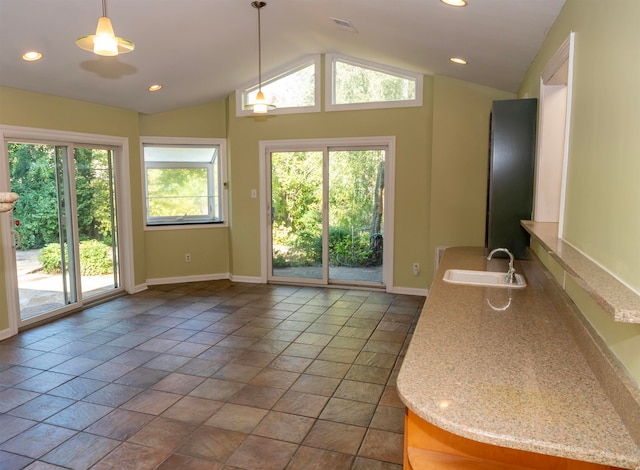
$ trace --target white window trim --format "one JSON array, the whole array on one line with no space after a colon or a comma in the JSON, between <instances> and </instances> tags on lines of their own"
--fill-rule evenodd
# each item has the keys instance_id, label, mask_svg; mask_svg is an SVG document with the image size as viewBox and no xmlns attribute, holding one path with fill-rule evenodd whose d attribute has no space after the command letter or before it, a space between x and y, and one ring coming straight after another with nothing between
<instances>
[{"instance_id":1,"label":"white window trim","mask_svg":"<svg viewBox=\"0 0 640 470\"><path fill-rule=\"evenodd\" d=\"M325 59L325 111L332 111L358 110L371 109L396 108L409 107L417 107L423 105L423 75L421 74L386 65L337 54L326 54ZM416 96L414 100L382 101L362 103L335 104L335 61L345 62L355 66L360 66L384 73L386 73L411 80L415 80Z\"/></svg>"},{"instance_id":2,"label":"white window trim","mask_svg":"<svg viewBox=\"0 0 640 470\"><path fill-rule=\"evenodd\" d=\"M228 191L226 139L212 138L166 137L140 136L140 143L141 180L143 192L143 207L144 209L143 220L144 231L173 230L196 229L210 228L212 229L228 227ZM147 219L146 184L144 150L144 145L154 145L152 144L167 145L214 145L219 146L220 176L221 184L221 191L220 196L222 200L220 206L222 221L213 223L201 223L169 224L147 225Z\"/></svg>"},{"instance_id":3,"label":"white window trim","mask_svg":"<svg viewBox=\"0 0 640 470\"><path fill-rule=\"evenodd\" d=\"M263 77L262 84L263 86L280 78L295 72L308 66L314 63L315 69L315 106L293 107L287 107L277 108L268 112L269 115L306 113L321 112L321 59L320 55L309 56L280 68ZM253 111L244 109L243 99L247 90L259 84L254 80L236 89L236 116L254 116Z\"/></svg>"}]
</instances>

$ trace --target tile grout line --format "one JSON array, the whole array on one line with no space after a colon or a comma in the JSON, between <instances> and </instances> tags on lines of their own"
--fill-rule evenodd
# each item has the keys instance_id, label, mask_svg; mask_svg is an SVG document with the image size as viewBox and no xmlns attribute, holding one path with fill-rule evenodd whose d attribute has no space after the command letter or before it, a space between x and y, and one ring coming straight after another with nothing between
<instances>
[{"instance_id":1,"label":"tile grout line","mask_svg":"<svg viewBox=\"0 0 640 470\"><path fill-rule=\"evenodd\" d=\"M387 378L384 384L379 384L383 387L381 393L377 401L374 406L373 414L367 419L367 427L362 426L365 430L365 434L360 442L358 449L352 456L353 460L352 467L356 466L360 449L361 449L372 422L380 406L380 401L384 395L387 388L393 386L390 382L394 378L395 371L402 359L406 350L406 343L411 334L413 326L415 325L419 304L413 307L414 311L412 319L407 330L404 334L404 338L403 342L396 353L393 365L389 370ZM302 447L305 440L313 428L313 425L319 421L321 416L332 398L341 398L334 395L347 378L348 372L339 378L339 382L335 387L331 395L327 396L327 400L324 404L321 410L318 411L317 417L313 418L313 424L302 437L300 441L296 443L296 450L291 456L292 460L297 454L298 450ZM357 338L359 339L363 339L364 343L360 348L355 358L349 362L349 371L355 365L358 358L362 353L364 348L369 341L372 341L371 337L375 334L376 331L384 331L378 329L393 303L393 301L389 303L384 311L380 313L379 318L376 320L375 325L368 334L366 338ZM303 303L298 305L294 310L290 311L286 317L278 319L281 320L269 328L272 332L280 325L292 316L296 314L302 308L309 305L311 300L319 296L324 291L320 290L314 296L310 297ZM289 345L287 348L296 343L296 340L313 325L317 323L324 324L316 321L328 312L337 301L336 299L328 305L324 305L324 310L322 314L318 314L316 318L303 330L298 332L298 334L292 339L288 341ZM353 339L355 337L349 336L342 336L338 334L342 329L346 327L350 320L354 319L354 315L359 311L366 302L364 301L372 294L368 294L365 298L359 302L357 307L350 314L345 322L340 325L341 329L335 334L331 335L333 338L340 337L349 339ZM329 343L334 340L330 340L322 346L322 349L312 357L310 363L303 369L299 372L295 372L298 374L298 378L303 375L309 370L314 362L330 347ZM146 309L135 313L131 316L123 318L118 318L111 326L117 325L121 322L130 320L139 315L143 315L147 312L152 311L157 308L152 305L148 305ZM285 354L286 347L278 353L272 361L264 365L261 369L262 372L267 369L274 370L269 368L272 362L283 356L290 357L298 357ZM147 363L164 354L172 348L170 348L163 351L159 352L152 358L147 361L137 365L133 370L137 370L144 367ZM183 323L178 323L173 327L164 329L163 331L157 333L149 338L147 341L157 338L165 333L174 329L180 329L179 326ZM196 318L206 312L210 312L220 305L225 303L224 301L220 301L213 306L200 312L190 316L189 318ZM221 340L210 345L206 343L209 347L196 356L185 356L191 358L186 362L190 362L198 357L205 352L216 346ZM129 398L129 401L149 390L153 390L153 386L158 382L154 382L154 383L142 389L135 395ZM225 316L211 323L211 326L229 317L244 307L240 307L226 314L225 312ZM208 328L204 328L199 330L194 330L194 333L177 343L176 346L183 343L188 342L188 339L197 334L205 331ZM250 316L245 322L239 322L243 325L248 325L257 318L264 317L265 313L263 313L258 316ZM99 315L97 318L90 317L79 323L80 327L84 324L92 322L103 318ZM223 403L228 403L234 399L237 395L241 393L242 389L238 389L234 394L223 401ZM282 303L290 297L292 296L290 295L277 302L269 308L264 311L267 312L274 309L278 304ZM200 427L204 426L204 422L201 422L182 442L188 440ZM99 366L94 367L94 368L77 375L64 383L57 385L62 386L63 384L80 377ZM283 389L283 393L280 395L280 399L292 388L295 382L293 382ZM171 371L162 371L168 373L164 376L166 377L176 372L181 368L179 367L169 370ZM243 326L239 326L226 334L224 338L226 339ZM156 416L151 422L162 416L163 413L174 405L171 405ZM188 396L192 392L188 392L182 395L178 394L178 396L182 396L174 404ZM74 403L91 403L84 401L88 395L76 401ZM109 382L105 382L105 384L112 384L124 376L120 376ZM86 432L85 429L91 426L91 424L79 431L77 431L75 435ZM220 369L217 369L207 377L211 378L214 377ZM274 406L279 400L279 398L270 408L266 410L267 414L272 411ZM243 383L243 388L250 384L252 379L249 379ZM115 356L109 359L101 361L101 365L108 362L118 356ZM161 318L172 317L171 313L166 313L161 316ZM252 428L254 429L266 418L266 413L265 416ZM57 411L54 415L73 405L73 403L62 409ZM101 343L97 346L92 349L94 349L109 343L113 341L110 341L106 343ZM137 345L127 349L127 352L134 350L136 350ZM129 332L122 333L119 338L125 335L132 334L130 330ZM114 410L121 409L123 403L112 409ZM261 335L253 344L261 340L265 335ZM86 351L74 357L82 357L87 351ZM339 299L344 297L347 291L337 298ZM95 334L95 330L93 333L89 333L84 336L89 336ZM48 390L40 395L45 395L52 390ZM241 349L246 352L250 346ZM111 454L108 453L103 456L102 459ZM252 435L250 431L245 437ZM140 328L137 328L131 331L138 331ZM121 440L120 443L127 442L126 440ZM241 294L236 293L232 298ZM204 376L203 382L208 379ZM42 420L42 422L49 418L47 417ZM249 305L253 302L250 302L244 306ZM166 457L168 459L173 453ZM395 299L401 296L394 296ZM184 321L187 322L191 320L187 319ZM233 361L233 360L226 362L226 364ZM177 449L181 446L176 446L175 449ZM26 343L27 347L31 343ZM319 375L317 377L323 377L325 376ZM55 332L54 334L50 336L56 336ZM297 343L301 345L305 343ZM63 444L59 444L57 448ZM228 460L232 454L226 459ZM52 351L58 348L54 348ZM47 354L45 352L41 354Z\"/></svg>"}]
</instances>

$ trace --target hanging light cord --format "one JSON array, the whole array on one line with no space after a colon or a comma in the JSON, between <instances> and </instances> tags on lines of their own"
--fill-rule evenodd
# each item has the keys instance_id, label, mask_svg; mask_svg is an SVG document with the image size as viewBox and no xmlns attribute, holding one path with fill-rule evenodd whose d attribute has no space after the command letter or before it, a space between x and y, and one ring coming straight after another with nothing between
<instances>
[{"instance_id":1,"label":"hanging light cord","mask_svg":"<svg viewBox=\"0 0 640 470\"><path fill-rule=\"evenodd\" d=\"M261 10L267 3L263 1L253 1L250 5L258 10L258 92L255 98L255 103L247 105L247 109L253 109L253 114L264 114L271 109L275 109L275 105L267 102L262 91L262 69L261 24Z\"/></svg>"},{"instance_id":2,"label":"hanging light cord","mask_svg":"<svg viewBox=\"0 0 640 470\"><path fill-rule=\"evenodd\" d=\"M257 5L258 15L258 42L259 62L259 91L261 91L261 9L264 5L260 2L255 2L258 6Z\"/></svg>"},{"instance_id":3,"label":"hanging light cord","mask_svg":"<svg viewBox=\"0 0 640 470\"><path fill-rule=\"evenodd\" d=\"M106 2L106 0L102 0L102 3L103 17L107 17Z\"/></svg>"}]
</instances>

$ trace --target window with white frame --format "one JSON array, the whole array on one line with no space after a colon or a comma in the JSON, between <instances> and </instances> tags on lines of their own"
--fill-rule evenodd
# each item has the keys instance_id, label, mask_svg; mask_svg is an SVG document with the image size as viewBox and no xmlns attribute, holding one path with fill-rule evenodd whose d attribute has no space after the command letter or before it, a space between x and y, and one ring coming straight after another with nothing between
<instances>
[{"instance_id":1,"label":"window with white frame","mask_svg":"<svg viewBox=\"0 0 640 470\"><path fill-rule=\"evenodd\" d=\"M184 140L151 138L148 142L143 138L143 145L146 221L147 226L221 223L225 222L226 158L226 147L224 139L190 139Z\"/></svg>"},{"instance_id":2,"label":"window with white frame","mask_svg":"<svg viewBox=\"0 0 640 470\"><path fill-rule=\"evenodd\" d=\"M328 54L326 58L327 110L365 109L399 107L422 106L422 98L423 76L420 74L392 67L338 55Z\"/></svg>"},{"instance_id":3,"label":"window with white frame","mask_svg":"<svg viewBox=\"0 0 640 470\"><path fill-rule=\"evenodd\" d=\"M266 101L276 106L275 110L269 111L269 114L283 114L313 112L320 112L320 56L314 56L290 66L265 78L262 83L262 91L265 96ZM236 90L236 114L240 116L253 114L251 110L245 108L254 102L259 89L258 82Z\"/></svg>"}]
</instances>

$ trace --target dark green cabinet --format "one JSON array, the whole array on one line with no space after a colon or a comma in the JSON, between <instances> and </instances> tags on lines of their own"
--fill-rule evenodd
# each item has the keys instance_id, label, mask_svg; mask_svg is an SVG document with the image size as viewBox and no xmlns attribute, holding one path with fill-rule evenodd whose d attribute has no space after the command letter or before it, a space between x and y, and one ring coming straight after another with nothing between
<instances>
[{"instance_id":1,"label":"dark green cabinet","mask_svg":"<svg viewBox=\"0 0 640 470\"><path fill-rule=\"evenodd\" d=\"M532 216L537 112L537 99L493 101L490 123L489 169L485 245L488 250L500 247L508 248L516 258L524 259L530 238L520 224L520 220L530 220Z\"/></svg>"}]
</instances>

